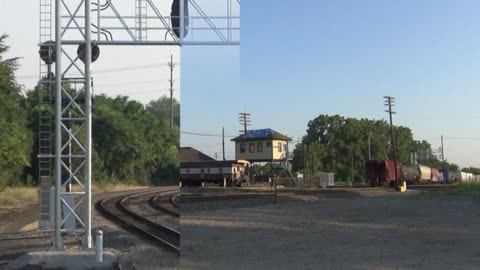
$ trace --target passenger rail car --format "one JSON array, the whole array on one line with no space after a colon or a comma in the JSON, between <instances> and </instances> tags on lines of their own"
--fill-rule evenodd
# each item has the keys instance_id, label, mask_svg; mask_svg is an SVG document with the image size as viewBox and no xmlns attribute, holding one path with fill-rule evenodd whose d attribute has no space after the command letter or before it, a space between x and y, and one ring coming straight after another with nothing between
<instances>
[{"instance_id":1,"label":"passenger rail car","mask_svg":"<svg viewBox=\"0 0 480 270\"><path fill-rule=\"evenodd\" d=\"M241 186L241 184L248 181L247 173L247 169L249 166L249 162L242 160L233 160L229 161L210 161L188 162L180 162L180 181L182 186L199 186L203 183L214 183L223 186L225 180L227 186Z\"/></svg>"}]
</instances>

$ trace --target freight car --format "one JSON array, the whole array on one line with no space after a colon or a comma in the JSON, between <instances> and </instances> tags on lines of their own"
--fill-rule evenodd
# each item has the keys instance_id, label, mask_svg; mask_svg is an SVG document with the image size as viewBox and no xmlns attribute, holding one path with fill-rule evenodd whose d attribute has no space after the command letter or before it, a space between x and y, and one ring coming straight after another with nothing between
<instances>
[{"instance_id":1,"label":"freight car","mask_svg":"<svg viewBox=\"0 0 480 270\"><path fill-rule=\"evenodd\" d=\"M397 177L399 181L404 181L410 184L430 183L435 182L439 182L440 178L440 173L438 169L419 164L415 165L403 165L397 162ZM370 160L366 162L367 179L371 187L372 186L386 186L393 185L395 181L394 162L391 160Z\"/></svg>"},{"instance_id":2,"label":"freight car","mask_svg":"<svg viewBox=\"0 0 480 270\"><path fill-rule=\"evenodd\" d=\"M376 186L386 186L393 185L395 180L395 172L394 170L395 166L393 160L366 160L366 166L367 178L369 185L373 187ZM397 177L401 177L401 165L397 163Z\"/></svg>"},{"instance_id":3,"label":"freight car","mask_svg":"<svg viewBox=\"0 0 480 270\"><path fill-rule=\"evenodd\" d=\"M431 168L427 166L418 164L419 165L402 165L402 174L399 180L405 181L409 184L417 184L424 183L439 182L440 178L440 174L439 170L435 168Z\"/></svg>"},{"instance_id":4,"label":"freight car","mask_svg":"<svg viewBox=\"0 0 480 270\"><path fill-rule=\"evenodd\" d=\"M242 160L218 161L213 161L182 162L180 164L180 182L182 186L200 186L204 183L214 183L223 186L225 181L227 186L241 186L241 184L249 181L246 172L250 162Z\"/></svg>"}]
</instances>

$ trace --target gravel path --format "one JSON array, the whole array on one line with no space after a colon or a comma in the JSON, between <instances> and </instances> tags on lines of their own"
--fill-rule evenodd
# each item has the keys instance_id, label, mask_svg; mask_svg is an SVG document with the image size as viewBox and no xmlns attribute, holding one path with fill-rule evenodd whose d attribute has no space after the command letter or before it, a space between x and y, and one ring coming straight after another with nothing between
<instances>
[{"instance_id":1,"label":"gravel path","mask_svg":"<svg viewBox=\"0 0 480 270\"><path fill-rule=\"evenodd\" d=\"M380 190L364 189L366 190L333 190L317 192L306 192L292 196L295 199L281 197L278 204L245 204L243 208L219 208L215 202L209 211L206 203L202 207L202 211L183 213L181 220L182 243L181 269L445 269L478 269L480 264L480 210L480 199L417 195L416 191L401 194Z\"/></svg>"}]
</instances>

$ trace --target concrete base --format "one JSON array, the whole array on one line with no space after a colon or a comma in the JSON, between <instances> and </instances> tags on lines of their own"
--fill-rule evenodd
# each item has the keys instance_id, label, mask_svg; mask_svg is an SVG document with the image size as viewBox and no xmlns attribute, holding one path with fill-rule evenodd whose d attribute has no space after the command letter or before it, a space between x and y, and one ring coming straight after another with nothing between
<instances>
[{"instance_id":1,"label":"concrete base","mask_svg":"<svg viewBox=\"0 0 480 270\"><path fill-rule=\"evenodd\" d=\"M94 250L88 250L86 251L53 251L31 252L24 255L6 265L6 269L38 269L75 270L84 270L117 269L117 256L114 251L104 251L102 263L96 262L96 258Z\"/></svg>"}]
</instances>

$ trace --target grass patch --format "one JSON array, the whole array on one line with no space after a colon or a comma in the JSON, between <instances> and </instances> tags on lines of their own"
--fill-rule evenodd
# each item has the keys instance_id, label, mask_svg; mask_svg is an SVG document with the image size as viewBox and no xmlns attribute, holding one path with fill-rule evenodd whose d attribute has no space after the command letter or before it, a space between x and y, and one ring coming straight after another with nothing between
<instances>
[{"instance_id":1,"label":"grass patch","mask_svg":"<svg viewBox=\"0 0 480 270\"><path fill-rule=\"evenodd\" d=\"M442 189L428 192L428 193L438 195L456 196L475 197L480 197L480 182L468 183L463 183L453 184Z\"/></svg>"},{"instance_id":2,"label":"grass patch","mask_svg":"<svg viewBox=\"0 0 480 270\"><path fill-rule=\"evenodd\" d=\"M16 207L20 207L37 204L38 202L38 196L37 187L7 187L4 191L0 193L0 208L10 208L14 206Z\"/></svg>"}]
</instances>

